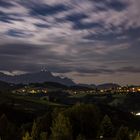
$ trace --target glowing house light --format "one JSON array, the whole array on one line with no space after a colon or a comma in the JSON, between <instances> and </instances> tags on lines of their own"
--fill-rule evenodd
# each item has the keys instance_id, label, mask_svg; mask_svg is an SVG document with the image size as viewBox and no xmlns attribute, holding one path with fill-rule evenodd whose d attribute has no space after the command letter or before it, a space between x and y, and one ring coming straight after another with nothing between
<instances>
[{"instance_id":1,"label":"glowing house light","mask_svg":"<svg viewBox=\"0 0 140 140\"><path fill-rule=\"evenodd\" d=\"M140 116L140 113L136 113L136 116Z\"/></svg>"}]
</instances>

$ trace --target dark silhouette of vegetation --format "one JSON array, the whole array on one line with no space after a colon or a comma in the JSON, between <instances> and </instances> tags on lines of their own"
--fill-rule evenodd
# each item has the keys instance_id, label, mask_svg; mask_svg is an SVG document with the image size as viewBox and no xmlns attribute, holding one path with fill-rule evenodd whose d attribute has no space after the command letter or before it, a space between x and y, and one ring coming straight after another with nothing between
<instances>
[{"instance_id":1,"label":"dark silhouette of vegetation","mask_svg":"<svg viewBox=\"0 0 140 140\"><path fill-rule=\"evenodd\" d=\"M51 131L52 129L52 133L51 138L53 140L70 140L74 139L72 137L72 127L68 117L67 117L61 113L59 113L56 119L53 121Z\"/></svg>"},{"instance_id":2,"label":"dark silhouette of vegetation","mask_svg":"<svg viewBox=\"0 0 140 140\"><path fill-rule=\"evenodd\" d=\"M129 131L130 130L126 127L121 126L117 134L117 140L130 140Z\"/></svg>"},{"instance_id":3,"label":"dark silhouette of vegetation","mask_svg":"<svg viewBox=\"0 0 140 140\"><path fill-rule=\"evenodd\" d=\"M50 99L47 101L41 99L42 94L36 95L24 96L12 94L13 93L8 91L11 89L15 89L16 85L11 85L4 83L4 85L8 90L1 90L0 99L0 140L63 140L96 140L100 139L109 140L140 140L140 118L135 116L126 111L130 105L132 110L134 108L138 109L139 95L136 94L132 95L127 95L124 99L124 104L120 104L116 106L112 106L110 103L114 100L114 95L100 95L86 94L85 96L76 98L67 93L65 89L69 89L72 87L68 87L54 83L32 84L28 86L34 86L51 87L55 87L56 90L48 91L47 95ZM17 85L17 87L23 87L26 85ZM77 87L73 87L73 89L77 89ZM83 90L85 89L79 88Z\"/></svg>"},{"instance_id":4,"label":"dark silhouette of vegetation","mask_svg":"<svg viewBox=\"0 0 140 140\"><path fill-rule=\"evenodd\" d=\"M13 123L9 120L5 114L0 115L0 138L3 140L16 140L95 140L99 138L103 138L106 139L106 138L114 140L139 140L140 136L139 130L134 130L134 128L128 125L129 126L121 126L120 122L119 127L114 125L113 122L114 124L113 118L107 114L103 117L102 116L103 113L101 111L96 105L90 104L80 104L80 103L73 106L65 108L66 107L60 108L56 108L51 111L48 111L43 115L36 117L34 117L34 120L25 123L25 122L20 124L19 126L19 123Z\"/></svg>"},{"instance_id":5,"label":"dark silhouette of vegetation","mask_svg":"<svg viewBox=\"0 0 140 140\"><path fill-rule=\"evenodd\" d=\"M113 135L114 128L112 123L111 120L108 115L105 115L100 125L99 132L99 136L108 137L112 137Z\"/></svg>"}]
</instances>

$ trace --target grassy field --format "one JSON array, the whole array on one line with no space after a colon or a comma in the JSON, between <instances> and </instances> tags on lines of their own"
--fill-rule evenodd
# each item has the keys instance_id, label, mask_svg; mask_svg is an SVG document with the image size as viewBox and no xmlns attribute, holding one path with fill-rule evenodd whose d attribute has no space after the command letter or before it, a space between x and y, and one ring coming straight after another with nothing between
<instances>
[{"instance_id":1,"label":"grassy field","mask_svg":"<svg viewBox=\"0 0 140 140\"><path fill-rule=\"evenodd\" d=\"M19 95L15 94L1 94L0 99L0 105L2 105L2 104L10 106L11 108L15 108L14 109L23 111L32 113L37 112L42 112L46 110L48 110L48 108L62 107L66 107L66 105L53 102L48 101L46 100L42 100L38 97L24 96Z\"/></svg>"}]
</instances>

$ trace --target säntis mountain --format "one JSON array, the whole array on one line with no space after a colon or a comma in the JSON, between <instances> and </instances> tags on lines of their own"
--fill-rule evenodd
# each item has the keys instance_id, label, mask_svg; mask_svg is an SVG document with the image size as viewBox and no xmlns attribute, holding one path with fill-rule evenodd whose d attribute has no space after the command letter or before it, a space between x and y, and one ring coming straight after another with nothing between
<instances>
[{"instance_id":1,"label":"s\u00e4ntis mountain","mask_svg":"<svg viewBox=\"0 0 140 140\"><path fill-rule=\"evenodd\" d=\"M58 76L54 76L51 72L47 71L39 71L41 72L33 73L29 73L20 75L16 75L12 76L11 75L7 75L1 72L0 75L0 81L5 81L5 82L18 84L21 83L25 84L30 83L35 83L50 82L55 82L63 84L69 86L75 85L75 84L71 79L64 77L66 78L62 78Z\"/></svg>"}]
</instances>

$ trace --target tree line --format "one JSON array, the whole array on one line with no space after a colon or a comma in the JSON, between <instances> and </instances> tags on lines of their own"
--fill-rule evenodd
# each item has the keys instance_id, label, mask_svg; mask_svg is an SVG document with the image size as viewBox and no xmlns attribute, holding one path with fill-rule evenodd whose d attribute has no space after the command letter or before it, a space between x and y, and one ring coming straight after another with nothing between
<instances>
[{"instance_id":1,"label":"tree line","mask_svg":"<svg viewBox=\"0 0 140 140\"><path fill-rule=\"evenodd\" d=\"M140 140L140 135L139 131L132 128L131 127L124 124L118 124L118 126L115 125L112 117L107 114L103 114L99 108L95 105L91 104L77 104L73 106L66 108L56 108L51 111L46 112L45 114L34 119L34 121L32 122L25 123L20 125L16 125L15 123L10 122L6 115L4 114L0 116L0 139L3 140L57 140L94 140L98 139L107 140Z\"/></svg>"}]
</instances>

